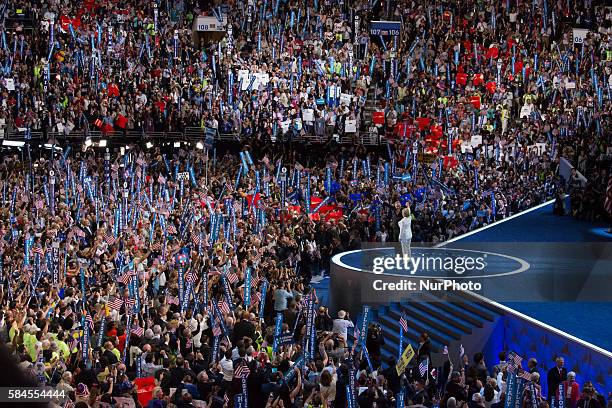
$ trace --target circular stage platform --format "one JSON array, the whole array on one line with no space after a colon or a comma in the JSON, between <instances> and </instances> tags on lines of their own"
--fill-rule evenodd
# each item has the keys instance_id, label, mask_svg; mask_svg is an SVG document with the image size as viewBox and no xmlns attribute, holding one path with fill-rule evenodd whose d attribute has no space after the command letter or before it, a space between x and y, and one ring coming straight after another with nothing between
<instances>
[{"instance_id":1,"label":"circular stage platform","mask_svg":"<svg viewBox=\"0 0 612 408\"><path fill-rule=\"evenodd\" d=\"M444 300L444 293L469 291L498 302L580 301L612 301L612 296L608 290L612 260L612 248L609 244L595 243L583 244L567 243L464 243L441 247L411 247L409 256L404 256L399 242L386 245L341 253L332 257L330 291L330 307L333 313L342 308L356 315L365 304L373 305L421 298L426 301Z\"/></svg>"}]
</instances>

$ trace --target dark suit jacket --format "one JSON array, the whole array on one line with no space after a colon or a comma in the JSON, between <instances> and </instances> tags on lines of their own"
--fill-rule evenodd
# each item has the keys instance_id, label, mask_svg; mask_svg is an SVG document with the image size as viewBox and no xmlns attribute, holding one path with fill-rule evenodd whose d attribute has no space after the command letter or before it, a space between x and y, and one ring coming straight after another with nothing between
<instances>
[{"instance_id":1,"label":"dark suit jacket","mask_svg":"<svg viewBox=\"0 0 612 408\"><path fill-rule=\"evenodd\" d=\"M561 372L559 372L559 369L555 366L548 371L547 377L548 395L550 400L551 396L556 394L556 390L561 382L567 380L567 370L565 367L561 369Z\"/></svg>"}]
</instances>

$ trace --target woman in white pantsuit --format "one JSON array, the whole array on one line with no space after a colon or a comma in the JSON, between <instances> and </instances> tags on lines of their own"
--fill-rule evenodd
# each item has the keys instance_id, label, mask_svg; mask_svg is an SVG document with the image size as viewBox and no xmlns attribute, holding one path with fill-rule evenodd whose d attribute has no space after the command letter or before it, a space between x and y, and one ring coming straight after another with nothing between
<instances>
[{"instance_id":1,"label":"woman in white pantsuit","mask_svg":"<svg viewBox=\"0 0 612 408\"><path fill-rule=\"evenodd\" d=\"M402 250L403 255L411 256L411 250L410 248L412 236L411 223L411 212L409 207L405 207L402 212L403 217L398 223L400 229L399 236L399 240L401 244Z\"/></svg>"}]
</instances>

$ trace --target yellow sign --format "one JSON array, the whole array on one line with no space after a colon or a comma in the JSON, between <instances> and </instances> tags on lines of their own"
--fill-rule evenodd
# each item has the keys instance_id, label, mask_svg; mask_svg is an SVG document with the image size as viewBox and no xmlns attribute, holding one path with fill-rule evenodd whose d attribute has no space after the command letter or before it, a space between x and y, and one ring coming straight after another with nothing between
<instances>
[{"instance_id":1,"label":"yellow sign","mask_svg":"<svg viewBox=\"0 0 612 408\"><path fill-rule=\"evenodd\" d=\"M396 369L398 376L402 376L401 375L404 371L409 363L412 359L414 357L415 353L411 345L408 345L404 351L402 355L396 365Z\"/></svg>"},{"instance_id":2,"label":"yellow sign","mask_svg":"<svg viewBox=\"0 0 612 408\"><path fill-rule=\"evenodd\" d=\"M425 163L429 164L433 163L436 157L436 156L432 154L428 154L418 153L417 158L418 156L418 161L421 163Z\"/></svg>"}]
</instances>

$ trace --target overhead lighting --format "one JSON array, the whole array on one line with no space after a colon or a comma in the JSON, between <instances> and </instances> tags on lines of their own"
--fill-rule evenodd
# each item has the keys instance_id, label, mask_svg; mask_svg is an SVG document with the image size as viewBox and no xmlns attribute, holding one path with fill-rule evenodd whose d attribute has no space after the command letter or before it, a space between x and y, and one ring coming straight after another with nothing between
<instances>
[{"instance_id":1,"label":"overhead lighting","mask_svg":"<svg viewBox=\"0 0 612 408\"><path fill-rule=\"evenodd\" d=\"M128 146L127 144L125 147L125 150L129 150L130 148L129 144Z\"/></svg>"},{"instance_id":2,"label":"overhead lighting","mask_svg":"<svg viewBox=\"0 0 612 408\"><path fill-rule=\"evenodd\" d=\"M181 142L174 142L174 147L176 148L180 148L181 146Z\"/></svg>"},{"instance_id":3,"label":"overhead lighting","mask_svg":"<svg viewBox=\"0 0 612 408\"><path fill-rule=\"evenodd\" d=\"M153 143L151 142L147 142L146 144L146 148L149 149L153 147Z\"/></svg>"},{"instance_id":4,"label":"overhead lighting","mask_svg":"<svg viewBox=\"0 0 612 408\"><path fill-rule=\"evenodd\" d=\"M92 145L92 141L91 138L87 138L85 141L85 143L84 143L86 147L90 147Z\"/></svg>"},{"instance_id":5,"label":"overhead lighting","mask_svg":"<svg viewBox=\"0 0 612 408\"><path fill-rule=\"evenodd\" d=\"M196 144L196 148L201 150L204 149L204 146L202 142L197 142Z\"/></svg>"},{"instance_id":6,"label":"overhead lighting","mask_svg":"<svg viewBox=\"0 0 612 408\"><path fill-rule=\"evenodd\" d=\"M23 147L25 144L25 142L21 141L3 140L3 146L19 147Z\"/></svg>"},{"instance_id":7,"label":"overhead lighting","mask_svg":"<svg viewBox=\"0 0 612 408\"><path fill-rule=\"evenodd\" d=\"M107 140L105 139L101 139L99 142L99 147L106 147L107 145Z\"/></svg>"}]
</instances>

